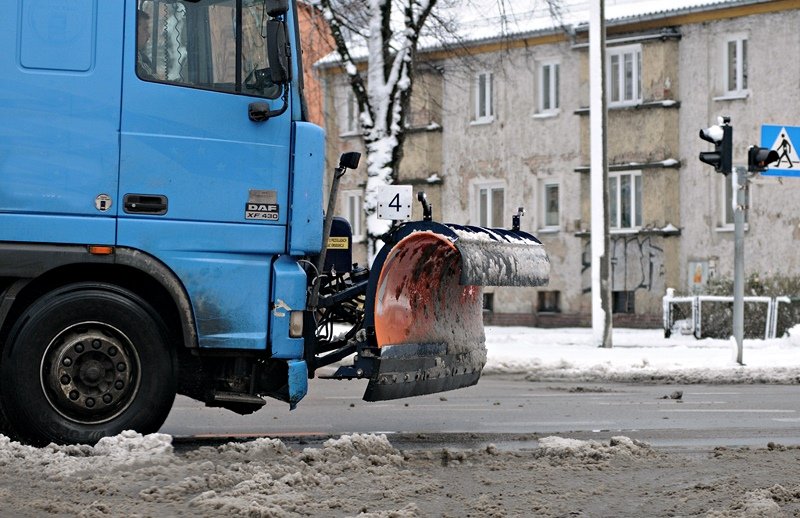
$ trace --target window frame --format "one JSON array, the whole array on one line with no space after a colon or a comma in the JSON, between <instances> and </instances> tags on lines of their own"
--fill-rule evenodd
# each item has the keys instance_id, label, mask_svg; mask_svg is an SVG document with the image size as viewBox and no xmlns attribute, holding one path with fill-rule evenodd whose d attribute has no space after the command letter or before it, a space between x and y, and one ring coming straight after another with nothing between
<instances>
[{"instance_id":1,"label":"window frame","mask_svg":"<svg viewBox=\"0 0 800 518\"><path fill-rule=\"evenodd\" d=\"M472 219L475 225L490 228L499 227L503 227L503 214L505 214L506 196L506 186L505 181L499 180L478 181L473 185L472 208ZM503 195L503 204L499 211L501 222L494 222L493 214L494 210L492 193L498 190L502 191ZM481 190L488 190L486 198L487 204L486 211L486 222L481 219L482 212L481 208Z\"/></svg>"},{"instance_id":2,"label":"window frame","mask_svg":"<svg viewBox=\"0 0 800 518\"><path fill-rule=\"evenodd\" d=\"M493 109L494 101L494 84L493 73L489 71L480 71L475 74L473 84L474 93L473 100L473 115L472 124L487 124L493 122L494 118L494 113ZM485 88L488 83L488 91L485 91L483 97L483 103L481 103L481 96L482 84ZM482 78L488 79L482 83ZM483 114L480 113L483 109Z\"/></svg>"},{"instance_id":3,"label":"window frame","mask_svg":"<svg viewBox=\"0 0 800 518\"><path fill-rule=\"evenodd\" d=\"M625 171L608 172L609 182L609 226L612 233L620 233L636 231L642 227L643 217L643 201L644 195L643 176L641 170L629 170ZM620 187L623 176L631 176L630 193L630 218L631 224L628 226L622 226L623 215L622 206L622 190ZM612 183L616 183L616 190L612 189ZM612 193L615 193L615 199L612 199ZM616 208L616 217L612 210Z\"/></svg>"},{"instance_id":4,"label":"window frame","mask_svg":"<svg viewBox=\"0 0 800 518\"><path fill-rule=\"evenodd\" d=\"M483 292L482 297L482 314L489 314L494 313L495 309L495 302L494 293L490 292Z\"/></svg>"},{"instance_id":5,"label":"window frame","mask_svg":"<svg viewBox=\"0 0 800 518\"><path fill-rule=\"evenodd\" d=\"M727 97L741 97L745 96L749 93L748 86L747 62L748 60L748 35L745 33L738 33L729 35L723 39L722 48L722 68L723 94ZM730 45L735 44L735 57L734 68L735 66L734 88L731 88L731 64Z\"/></svg>"},{"instance_id":6,"label":"window frame","mask_svg":"<svg viewBox=\"0 0 800 518\"><path fill-rule=\"evenodd\" d=\"M607 92L606 97L609 108L629 106L633 106L641 104L643 99L642 90L642 83L643 53L641 44L627 45L607 48L606 53L606 58ZM631 60L632 72L631 90L632 94L630 99L625 98L626 85L625 78L625 55L633 54L633 59ZM619 63L616 79L619 83L619 99L613 99L615 77L613 73L612 57L618 57Z\"/></svg>"},{"instance_id":7,"label":"window frame","mask_svg":"<svg viewBox=\"0 0 800 518\"><path fill-rule=\"evenodd\" d=\"M355 94L352 89L346 86L346 91L343 106L342 122L343 129L340 133L340 136L351 136L360 135L360 114Z\"/></svg>"},{"instance_id":8,"label":"window frame","mask_svg":"<svg viewBox=\"0 0 800 518\"><path fill-rule=\"evenodd\" d=\"M635 299L635 290L612 290L611 297L612 314L636 314Z\"/></svg>"},{"instance_id":9,"label":"window frame","mask_svg":"<svg viewBox=\"0 0 800 518\"><path fill-rule=\"evenodd\" d=\"M537 90L537 107L536 114L539 116L553 116L560 113L560 59L550 59L542 60L537 63L537 78L536 82ZM545 79L545 69L549 70L547 77L547 85ZM545 107L545 100L550 105ZM555 69L555 74L552 73Z\"/></svg>"},{"instance_id":10,"label":"window frame","mask_svg":"<svg viewBox=\"0 0 800 518\"><path fill-rule=\"evenodd\" d=\"M163 0L151 1L149 11L142 6L137 10L136 23L137 30L134 35L134 46L137 50L135 65L135 74L141 81L157 83L184 88L208 91L230 95L239 95L249 97L273 100L279 99L285 92L289 85L280 86L274 91L268 94L264 92L258 93L244 87L247 74L243 69L244 59L241 49L244 45L245 31L242 23L233 27L233 55L227 56L234 60L234 76L231 90L214 86L210 86L190 80L181 80L170 77L170 70L165 70L163 77L160 71L153 70L149 76L142 75L139 62L139 32L138 28L141 21L140 12L145 12L148 18L149 39L146 43L149 47L148 59L153 63L160 62L157 38L160 33L159 27L161 23L161 5L167 3ZM205 8L216 7L224 7L232 9L235 19L239 21L245 19L245 11L256 6L243 6L235 0L231 0L231 6L210 4ZM188 49L187 40L183 61L178 60L179 67L190 66L185 63L191 63L196 59ZM183 18L179 23L189 24L188 20L196 15L189 16L184 10ZM208 55L206 64L214 65L214 55ZM264 47L265 68L268 63L268 51ZM252 19L265 20L263 14L253 15ZM205 43L213 41L209 31L203 38L210 38ZM263 28L257 27L260 35ZM183 2L192 2L195 0L183 0ZM179 1L175 6L184 5ZM216 79L212 84L217 84Z\"/></svg>"},{"instance_id":11,"label":"window frame","mask_svg":"<svg viewBox=\"0 0 800 518\"><path fill-rule=\"evenodd\" d=\"M537 293L537 314L554 314L561 313L561 290L539 290ZM553 302L552 304L548 304L548 302Z\"/></svg>"},{"instance_id":12,"label":"window frame","mask_svg":"<svg viewBox=\"0 0 800 518\"><path fill-rule=\"evenodd\" d=\"M540 181L540 190L539 201L540 209L538 215L540 219L539 230L545 232L555 232L560 230L561 214L561 196L560 181L549 179ZM557 199L556 224L548 224L548 189L553 187L557 188Z\"/></svg>"},{"instance_id":13,"label":"window frame","mask_svg":"<svg viewBox=\"0 0 800 518\"><path fill-rule=\"evenodd\" d=\"M342 215L350 223L352 231L352 242L355 243L363 242L366 236L364 230L363 198L364 194L362 190L346 190L342 192L344 200L343 205L344 212ZM358 217L354 217L354 211L356 216Z\"/></svg>"}]
</instances>

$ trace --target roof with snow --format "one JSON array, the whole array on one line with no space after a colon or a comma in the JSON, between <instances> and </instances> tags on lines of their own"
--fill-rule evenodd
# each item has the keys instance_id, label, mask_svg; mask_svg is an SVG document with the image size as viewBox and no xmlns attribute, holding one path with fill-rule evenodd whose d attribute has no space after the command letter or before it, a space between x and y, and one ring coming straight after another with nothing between
<instances>
[{"instance_id":1,"label":"roof with snow","mask_svg":"<svg viewBox=\"0 0 800 518\"><path fill-rule=\"evenodd\" d=\"M553 11L548 8L549 0L472 0L472 1L442 8L446 16L451 15L454 23L460 28L460 32L465 41L471 42L557 30L567 27L579 28L584 25L588 26L591 2L587 0L557 0L558 7ZM658 19L688 13L709 11L736 6L742 6L767 3L772 0L668 0L605 0L605 17L608 24L620 24Z\"/></svg>"},{"instance_id":2,"label":"roof with snow","mask_svg":"<svg viewBox=\"0 0 800 518\"><path fill-rule=\"evenodd\" d=\"M438 0L438 16L451 33L444 37L439 33L421 38L419 46L420 51L434 51L446 48L456 42L461 45L473 45L517 38L523 38L566 31L574 32L587 30L590 16L590 0L561 0L551 2L557 5L553 10L549 7L551 0L470 0L466 2L455 0ZM724 8L738 7L768 3L773 0L605 0L605 16L608 25L623 25L629 23L650 21L687 14L712 11ZM318 67L339 64L338 54L334 52L317 62ZM366 47L351 50L353 57L359 60L366 57Z\"/></svg>"}]
</instances>

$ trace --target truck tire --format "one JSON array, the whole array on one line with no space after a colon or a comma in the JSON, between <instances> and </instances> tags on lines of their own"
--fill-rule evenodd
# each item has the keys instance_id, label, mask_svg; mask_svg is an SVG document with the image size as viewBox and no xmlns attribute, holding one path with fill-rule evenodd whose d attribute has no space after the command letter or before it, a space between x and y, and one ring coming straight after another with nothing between
<instances>
[{"instance_id":1,"label":"truck tire","mask_svg":"<svg viewBox=\"0 0 800 518\"><path fill-rule=\"evenodd\" d=\"M150 305L133 293L114 285L93 283L81 283L69 285L46 294L29 307L14 324L0 363L0 401L16 438L34 445L82 443L93 444L103 437L115 435L129 429L144 433L156 432L167 418L176 394L176 370L175 352L168 344L164 323Z\"/></svg>"}]
</instances>

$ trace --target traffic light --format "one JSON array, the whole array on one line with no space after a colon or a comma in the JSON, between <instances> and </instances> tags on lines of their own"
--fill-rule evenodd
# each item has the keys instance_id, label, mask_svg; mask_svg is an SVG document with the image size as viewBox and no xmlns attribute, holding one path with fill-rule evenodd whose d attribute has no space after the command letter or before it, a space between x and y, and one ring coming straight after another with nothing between
<instances>
[{"instance_id":1,"label":"traffic light","mask_svg":"<svg viewBox=\"0 0 800 518\"><path fill-rule=\"evenodd\" d=\"M700 138L715 145L715 150L708 152L700 152L699 157L701 162L714 166L716 172L726 175L730 174L732 170L732 133L733 129L729 123L730 119L727 117L723 117L720 125L715 125L704 130L700 130Z\"/></svg>"},{"instance_id":2,"label":"traffic light","mask_svg":"<svg viewBox=\"0 0 800 518\"><path fill-rule=\"evenodd\" d=\"M761 172L766 170L768 165L769 164L778 160L779 159L779 155L777 151L771 149L755 146L750 146L748 150L748 172Z\"/></svg>"}]
</instances>

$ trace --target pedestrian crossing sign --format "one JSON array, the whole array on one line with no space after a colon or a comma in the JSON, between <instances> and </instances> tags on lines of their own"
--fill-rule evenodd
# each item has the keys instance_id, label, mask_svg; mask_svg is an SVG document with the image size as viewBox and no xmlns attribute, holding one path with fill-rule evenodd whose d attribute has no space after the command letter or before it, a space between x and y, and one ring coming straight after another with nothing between
<instances>
[{"instance_id":1,"label":"pedestrian crossing sign","mask_svg":"<svg viewBox=\"0 0 800 518\"><path fill-rule=\"evenodd\" d=\"M768 171L761 172L762 176L781 176L800 177L800 157L794 143L800 144L800 127L777 125L762 125L761 134L761 147L765 147L777 152L779 157L777 161L769 165Z\"/></svg>"}]
</instances>

